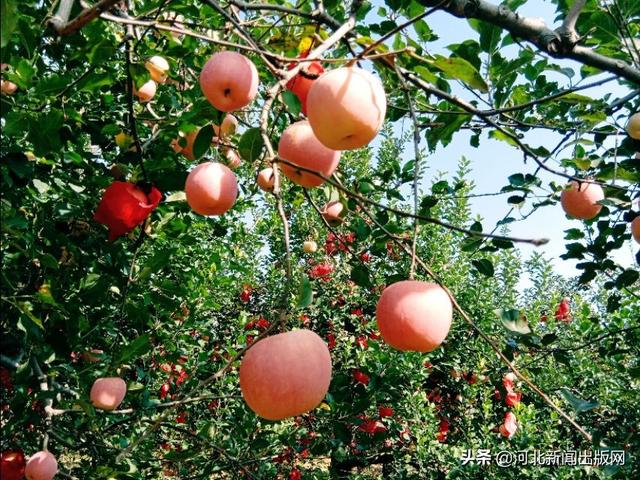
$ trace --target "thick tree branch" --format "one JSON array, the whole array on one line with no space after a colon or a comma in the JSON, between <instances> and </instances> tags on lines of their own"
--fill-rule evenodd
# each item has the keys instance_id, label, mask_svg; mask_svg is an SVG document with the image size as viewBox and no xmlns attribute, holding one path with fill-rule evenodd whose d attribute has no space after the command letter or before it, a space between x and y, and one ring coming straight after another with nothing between
<instances>
[{"instance_id":1,"label":"thick tree branch","mask_svg":"<svg viewBox=\"0 0 640 480\"><path fill-rule=\"evenodd\" d=\"M505 29L515 37L521 38L533 44L541 50L557 58L568 58L599 69L613 73L634 83L640 85L640 71L622 60L611 58L598 53L593 50L568 41L558 32L549 28L542 22L533 18L520 16L504 5L496 5L485 0L450 0L440 7L441 9L457 17L464 18L476 18ZM435 0L418 0L420 4L431 7L436 6L439 2Z\"/></svg>"}]
</instances>

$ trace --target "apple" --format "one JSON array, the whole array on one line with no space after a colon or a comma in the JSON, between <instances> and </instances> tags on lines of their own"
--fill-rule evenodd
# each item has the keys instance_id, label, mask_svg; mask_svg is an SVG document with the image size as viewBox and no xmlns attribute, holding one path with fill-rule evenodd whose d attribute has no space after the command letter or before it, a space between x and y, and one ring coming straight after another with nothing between
<instances>
[{"instance_id":1,"label":"apple","mask_svg":"<svg viewBox=\"0 0 640 480\"><path fill-rule=\"evenodd\" d=\"M223 151L224 156L227 162L228 167L233 170L239 168L242 163L241 159L237 151L231 148L224 148Z\"/></svg>"},{"instance_id":2,"label":"apple","mask_svg":"<svg viewBox=\"0 0 640 480\"><path fill-rule=\"evenodd\" d=\"M317 243L312 240L308 240L303 242L303 251L306 253L314 253L317 251L318 247Z\"/></svg>"},{"instance_id":3,"label":"apple","mask_svg":"<svg viewBox=\"0 0 640 480\"><path fill-rule=\"evenodd\" d=\"M200 75L200 86L207 100L218 110L225 112L231 112L245 107L256 97L259 80L257 69L251 60L239 53L228 51L221 51L213 55L205 64Z\"/></svg>"},{"instance_id":4,"label":"apple","mask_svg":"<svg viewBox=\"0 0 640 480\"><path fill-rule=\"evenodd\" d=\"M626 128L626 130L630 137L637 140L640 140L640 112L639 112L632 115L629 119Z\"/></svg>"},{"instance_id":5,"label":"apple","mask_svg":"<svg viewBox=\"0 0 640 480\"><path fill-rule=\"evenodd\" d=\"M343 219L342 213L344 208L342 203L339 201L333 201L324 205L321 211L323 218L332 226L336 226L342 223Z\"/></svg>"},{"instance_id":6,"label":"apple","mask_svg":"<svg viewBox=\"0 0 640 480\"><path fill-rule=\"evenodd\" d=\"M6 80L0 80L0 90L3 94L8 95L12 95L16 92L17 88L18 88L16 84L10 81Z\"/></svg>"},{"instance_id":7,"label":"apple","mask_svg":"<svg viewBox=\"0 0 640 480\"><path fill-rule=\"evenodd\" d=\"M183 147L180 145L179 138L172 141L171 146L175 152L183 154L188 160L194 161L195 159L193 152L193 146L196 138L201 128L195 130L186 134L185 133L186 145Z\"/></svg>"},{"instance_id":8,"label":"apple","mask_svg":"<svg viewBox=\"0 0 640 480\"><path fill-rule=\"evenodd\" d=\"M0 457L0 478L3 480L20 480L24 478L26 461L22 450L6 450L1 452Z\"/></svg>"},{"instance_id":9,"label":"apple","mask_svg":"<svg viewBox=\"0 0 640 480\"><path fill-rule=\"evenodd\" d=\"M286 85L289 90L297 96L301 104L301 111L305 116L307 113L307 101L308 93L314 82L318 77L324 73L324 69L320 63L315 61L308 63L303 63L301 70ZM297 63L292 63L289 69L294 68ZM306 58L307 54L299 56L302 58Z\"/></svg>"},{"instance_id":10,"label":"apple","mask_svg":"<svg viewBox=\"0 0 640 480\"><path fill-rule=\"evenodd\" d=\"M126 394L127 388L125 381L118 377L104 377L96 380L93 385L90 392L90 398L93 405L96 408L110 411L116 409L122 402Z\"/></svg>"},{"instance_id":11,"label":"apple","mask_svg":"<svg viewBox=\"0 0 640 480\"><path fill-rule=\"evenodd\" d=\"M330 353L326 343L315 333L309 330L303 329L287 332L267 337L255 343L246 353L242 360L239 371L239 378L242 395L249 408L261 417L270 420L278 420L302 414L314 409L321 403L328 391L332 373L332 367Z\"/></svg>"},{"instance_id":12,"label":"apple","mask_svg":"<svg viewBox=\"0 0 640 480\"><path fill-rule=\"evenodd\" d=\"M307 98L307 116L312 129L319 141L327 147L336 150L352 150L365 146L377 135L384 121L386 110L386 95L380 80L368 71L355 67L344 67L329 71L313 82Z\"/></svg>"},{"instance_id":13,"label":"apple","mask_svg":"<svg viewBox=\"0 0 640 480\"><path fill-rule=\"evenodd\" d=\"M138 89L134 86L134 93L139 99L141 103L146 103L152 100L156 93L157 88L157 84L154 80L150 80L145 83Z\"/></svg>"},{"instance_id":14,"label":"apple","mask_svg":"<svg viewBox=\"0 0 640 480\"><path fill-rule=\"evenodd\" d=\"M214 133L224 139L230 136L234 135L237 130L238 125L238 121L236 117L231 114L226 114L220 126L213 124Z\"/></svg>"},{"instance_id":15,"label":"apple","mask_svg":"<svg viewBox=\"0 0 640 480\"><path fill-rule=\"evenodd\" d=\"M640 216L638 216L632 220L631 225L631 229L632 235L635 241L640 244Z\"/></svg>"},{"instance_id":16,"label":"apple","mask_svg":"<svg viewBox=\"0 0 640 480\"><path fill-rule=\"evenodd\" d=\"M278 149L278 156L283 159L294 164L320 173L327 177L331 176L336 169L340 159L340 152L325 147L316 137L308 121L299 121L289 126L283 133L280 139ZM285 163L281 163L281 169L284 175L294 182L304 187L311 188L322 185L326 181L321 177L298 169Z\"/></svg>"},{"instance_id":17,"label":"apple","mask_svg":"<svg viewBox=\"0 0 640 480\"><path fill-rule=\"evenodd\" d=\"M226 166L220 163L206 162L199 165L190 172L186 180L185 191L187 201L192 210L199 214L208 216L213 215L219 215L223 214L233 206L237 197L238 189L236 175Z\"/></svg>"},{"instance_id":18,"label":"apple","mask_svg":"<svg viewBox=\"0 0 640 480\"><path fill-rule=\"evenodd\" d=\"M166 59L160 56L151 56L145 63L145 67L149 72L152 79L156 82L162 84L166 82L167 78L167 74L170 69L169 64Z\"/></svg>"},{"instance_id":19,"label":"apple","mask_svg":"<svg viewBox=\"0 0 640 480\"><path fill-rule=\"evenodd\" d=\"M585 182L579 183L575 181L570 181L560 195L561 205L566 214L577 219L589 220L597 216L602 209L602 205L595 203L605 198L602 188L597 184Z\"/></svg>"},{"instance_id":20,"label":"apple","mask_svg":"<svg viewBox=\"0 0 640 480\"><path fill-rule=\"evenodd\" d=\"M30 457L26 464L25 475L27 480L52 480L58 472L58 466L57 461L54 455L47 451L40 451Z\"/></svg>"},{"instance_id":21,"label":"apple","mask_svg":"<svg viewBox=\"0 0 640 480\"><path fill-rule=\"evenodd\" d=\"M258 185L263 191L268 192L272 192L274 188L275 177L274 174L273 169L269 167L262 170L258 173L257 180Z\"/></svg>"},{"instance_id":22,"label":"apple","mask_svg":"<svg viewBox=\"0 0 640 480\"><path fill-rule=\"evenodd\" d=\"M437 284L421 281L408 280L396 282L385 288L377 304L376 311L376 317L379 330L385 342L394 348L403 351L430 352L437 348L447 336L451 325L453 309L451 301L446 291Z\"/></svg>"}]
</instances>

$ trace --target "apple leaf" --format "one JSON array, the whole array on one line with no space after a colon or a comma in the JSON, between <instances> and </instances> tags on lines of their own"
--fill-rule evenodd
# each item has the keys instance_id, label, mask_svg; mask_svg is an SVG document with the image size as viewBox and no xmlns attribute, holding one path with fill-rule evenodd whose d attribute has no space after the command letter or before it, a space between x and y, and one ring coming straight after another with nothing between
<instances>
[{"instance_id":1,"label":"apple leaf","mask_svg":"<svg viewBox=\"0 0 640 480\"><path fill-rule=\"evenodd\" d=\"M458 57L450 57L448 58L440 55L436 55L432 63L436 67L451 77L458 79L465 83L471 87L479 90L484 93L488 92L488 87L486 83L474 66L465 59Z\"/></svg>"},{"instance_id":2,"label":"apple leaf","mask_svg":"<svg viewBox=\"0 0 640 480\"><path fill-rule=\"evenodd\" d=\"M116 365L120 365L132 359L139 357L151 349L150 338L149 334L145 334L138 337L122 348L114 359L113 364Z\"/></svg>"},{"instance_id":3,"label":"apple leaf","mask_svg":"<svg viewBox=\"0 0 640 480\"><path fill-rule=\"evenodd\" d=\"M563 387L564 388L560 388L560 392L567 402L578 412L582 412L594 409L599 407L600 405L598 401L587 401L575 395L567 388Z\"/></svg>"},{"instance_id":4,"label":"apple leaf","mask_svg":"<svg viewBox=\"0 0 640 480\"><path fill-rule=\"evenodd\" d=\"M494 273L494 268L493 264L490 260L486 259L480 259L478 260L473 260L472 262L473 266L477 269L479 273L488 277L493 277Z\"/></svg>"},{"instance_id":5,"label":"apple leaf","mask_svg":"<svg viewBox=\"0 0 640 480\"><path fill-rule=\"evenodd\" d=\"M12 34L18 22L17 7L17 0L1 0L0 5L1 30L0 45L3 49L8 44Z\"/></svg>"},{"instance_id":6,"label":"apple leaf","mask_svg":"<svg viewBox=\"0 0 640 480\"><path fill-rule=\"evenodd\" d=\"M259 128L252 128L245 131L239 141L238 150L242 158L250 162L252 162L258 158L262 152L264 144Z\"/></svg>"},{"instance_id":7,"label":"apple leaf","mask_svg":"<svg viewBox=\"0 0 640 480\"><path fill-rule=\"evenodd\" d=\"M299 286L297 304L297 308L305 308L312 304L314 296L311 283L307 275L304 275L301 282Z\"/></svg>"},{"instance_id":8,"label":"apple leaf","mask_svg":"<svg viewBox=\"0 0 640 480\"><path fill-rule=\"evenodd\" d=\"M214 133L212 125L210 124L206 126L201 128L198 133L194 142L193 149L193 154L196 159L200 158L206 154L210 147Z\"/></svg>"}]
</instances>

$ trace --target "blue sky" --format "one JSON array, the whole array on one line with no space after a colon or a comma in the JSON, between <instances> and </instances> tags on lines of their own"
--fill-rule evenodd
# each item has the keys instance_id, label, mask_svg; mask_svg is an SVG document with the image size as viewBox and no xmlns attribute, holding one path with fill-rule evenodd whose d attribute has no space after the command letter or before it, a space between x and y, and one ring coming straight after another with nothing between
<instances>
[{"instance_id":1,"label":"blue sky","mask_svg":"<svg viewBox=\"0 0 640 480\"><path fill-rule=\"evenodd\" d=\"M478 149L469 145L470 132L463 131L455 134L454 139L447 147L440 147L423 161L428 166L423 177L423 186L427 187L437 172L454 172L459 159L464 155L472 161L472 172L469 178L476 183L476 193L487 193L496 192L507 183L507 177L515 173L533 173L536 165L531 161L524 166L521 151L502 142L489 139L484 134ZM575 262L565 261L558 257L565 252L564 229L581 226L580 221L567 219L559 205L540 208L526 220L510 224L512 235L520 237L550 238L550 243L541 247L518 245L525 258L535 249L552 260L558 273L567 276L574 276L581 273L575 269ZM429 53L450 54L445 46L472 38L477 39L477 33L471 29L465 20L454 17L444 12L437 12L426 18L427 23L440 39L430 45ZM508 195L470 199L473 213L482 217L485 230L490 230L508 211L510 207L506 201ZM548 26L554 26L554 7L545 2L531 1L517 11L526 16L542 17ZM527 134L525 141L533 146L543 145L550 150L562 138L552 131L538 129ZM586 90L580 93L597 98L611 92L614 97L621 97L629 92L611 82L602 87ZM620 265L633 265L636 245L629 243L615 254L614 258ZM563 184L562 178L543 172L540 176L544 186L552 180ZM544 72L550 78L566 84L567 78L550 72ZM568 66L579 72L580 65L572 61L563 61L561 66ZM461 89L455 93L463 98L472 100L470 92ZM412 128L409 121L395 125L398 130ZM405 154L405 159L413 158L412 147ZM590 77L588 83L602 77ZM523 212L530 212L528 204ZM572 153L567 149L565 157ZM375 16L376 7L370 15ZM517 218L517 211L511 215ZM503 55L509 56L508 49ZM573 79L578 80L578 73ZM376 1L374 5L383 4Z\"/></svg>"}]
</instances>

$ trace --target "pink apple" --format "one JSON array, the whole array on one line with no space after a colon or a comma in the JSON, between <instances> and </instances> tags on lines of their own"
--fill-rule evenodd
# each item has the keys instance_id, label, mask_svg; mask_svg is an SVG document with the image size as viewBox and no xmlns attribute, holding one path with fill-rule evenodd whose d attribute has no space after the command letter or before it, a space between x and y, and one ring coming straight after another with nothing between
<instances>
[{"instance_id":1,"label":"pink apple","mask_svg":"<svg viewBox=\"0 0 640 480\"><path fill-rule=\"evenodd\" d=\"M257 69L251 60L239 53L227 51L223 51L214 54L206 63L200 74L200 83L202 91L209 102L217 109L224 112L231 112L245 107L256 97L259 80Z\"/></svg>"},{"instance_id":2,"label":"pink apple","mask_svg":"<svg viewBox=\"0 0 640 480\"><path fill-rule=\"evenodd\" d=\"M368 71L355 67L344 67L327 72L314 82L307 96L307 115L311 126L316 136L326 147L336 150L352 150L365 146L377 135L384 121L386 110L386 95L380 80Z\"/></svg>"},{"instance_id":3,"label":"pink apple","mask_svg":"<svg viewBox=\"0 0 640 480\"><path fill-rule=\"evenodd\" d=\"M145 83L138 89L134 86L134 93L139 99L141 103L146 103L152 100L156 93L157 88L157 84L154 80L150 80Z\"/></svg>"},{"instance_id":4,"label":"pink apple","mask_svg":"<svg viewBox=\"0 0 640 480\"><path fill-rule=\"evenodd\" d=\"M264 191L269 192L273 191L275 178L274 173L272 168L265 168L258 173L257 179L257 183L260 188Z\"/></svg>"},{"instance_id":5,"label":"pink apple","mask_svg":"<svg viewBox=\"0 0 640 480\"><path fill-rule=\"evenodd\" d=\"M202 215L221 215L230 209L233 205L237 197L238 189L236 175L226 166L220 163L206 162L199 165L189 173L185 186L185 192L187 201L192 210Z\"/></svg>"},{"instance_id":6,"label":"pink apple","mask_svg":"<svg viewBox=\"0 0 640 480\"><path fill-rule=\"evenodd\" d=\"M104 377L96 380L93 385L90 392L90 399L95 408L106 410L114 410L120 405L126 395L127 387L125 381L118 377Z\"/></svg>"},{"instance_id":7,"label":"pink apple","mask_svg":"<svg viewBox=\"0 0 640 480\"><path fill-rule=\"evenodd\" d=\"M282 134L278 148L278 156L287 161L322 174L328 178L336 169L340 159L340 152L325 147L316 137L308 121L299 121L289 126ZM323 178L308 172L297 169L285 163L281 163L281 171L293 182L308 188L316 187L326 182Z\"/></svg>"},{"instance_id":8,"label":"pink apple","mask_svg":"<svg viewBox=\"0 0 640 480\"><path fill-rule=\"evenodd\" d=\"M58 472L58 464L54 455L47 451L39 451L30 457L26 464L25 475L27 480L52 480Z\"/></svg>"},{"instance_id":9,"label":"pink apple","mask_svg":"<svg viewBox=\"0 0 640 480\"><path fill-rule=\"evenodd\" d=\"M343 218L341 215L343 211L343 204L339 201L333 201L326 204L321 211L323 217L329 224L333 226L338 225L343 222Z\"/></svg>"}]
</instances>

